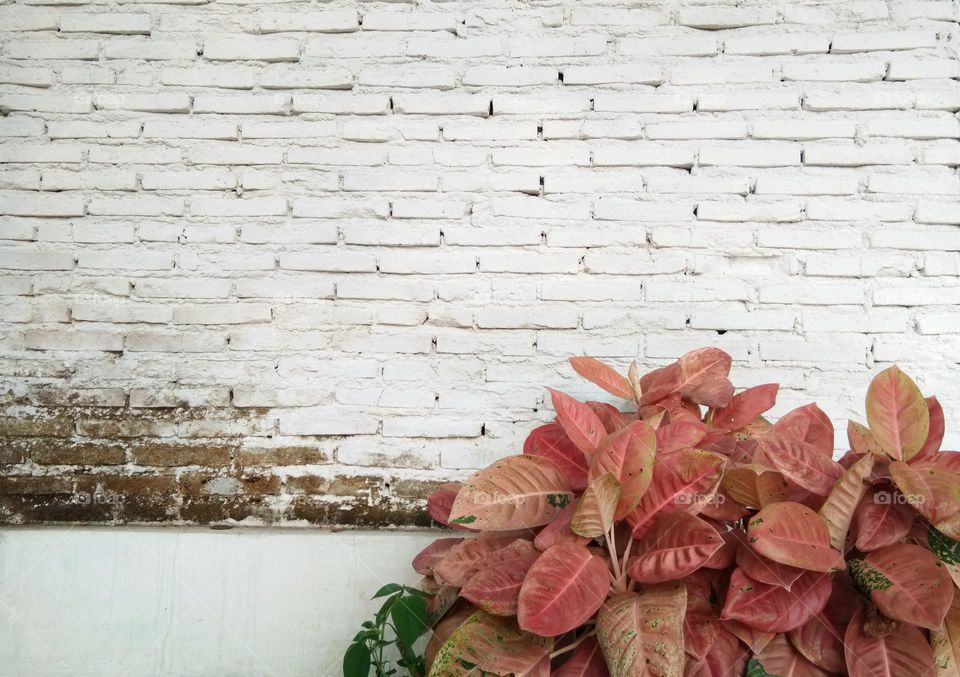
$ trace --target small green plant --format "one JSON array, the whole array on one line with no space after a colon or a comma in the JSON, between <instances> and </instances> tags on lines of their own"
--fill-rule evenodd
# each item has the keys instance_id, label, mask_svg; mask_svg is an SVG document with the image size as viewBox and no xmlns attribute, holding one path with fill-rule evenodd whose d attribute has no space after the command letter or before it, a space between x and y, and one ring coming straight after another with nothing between
<instances>
[{"instance_id":1,"label":"small green plant","mask_svg":"<svg viewBox=\"0 0 960 677\"><path fill-rule=\"evenodd\" d=\"M372 621L365 621L344 655L343 670L344 677L368 677L373 667L375 677L389 677L398 673L396 668L390 666L390 647L394 646L399 656L395 665L404 669L410 677L423 677L425 673L424 657L416 653L413 647L419 637L429 629L427 603L431 595L413 587L392 583L381 588L371 599L386 598L384 602ZM387 635L388 627L394 637L390 640Z\"/></svg>"}]
</instances>

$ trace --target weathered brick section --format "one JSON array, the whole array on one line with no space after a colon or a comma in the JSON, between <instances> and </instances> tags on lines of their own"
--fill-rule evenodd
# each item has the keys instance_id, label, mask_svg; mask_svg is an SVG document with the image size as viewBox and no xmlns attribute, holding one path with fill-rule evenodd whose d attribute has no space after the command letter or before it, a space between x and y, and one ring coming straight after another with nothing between
<instances>
[{"instance_id":1,"label":"weathered brick section","mask_svg":"<svg viewBox=\"0 0 960 677\"><path fill-rule=\"evenodd\" d=\"M461 1L323 4L242 0L108 5L86 0L24 0L0 5L0 514L2 522L245 523L354 525L423 524L422 501L430 487L518 450L524 432L548 416L541 384L598 398L563 365L568 354L589 353L623 366L636 357L648 369L702 344L718 345L734 355L737 383L782 382L781 411L815 397L842 428L845 416L862 416L860 395L874 370L897 360L944 403L949 420L960 418L960 386L954 376L960 351L960 25L960 6L949 0L836 0L801 2Z\"/></svg>"}]
</instances>

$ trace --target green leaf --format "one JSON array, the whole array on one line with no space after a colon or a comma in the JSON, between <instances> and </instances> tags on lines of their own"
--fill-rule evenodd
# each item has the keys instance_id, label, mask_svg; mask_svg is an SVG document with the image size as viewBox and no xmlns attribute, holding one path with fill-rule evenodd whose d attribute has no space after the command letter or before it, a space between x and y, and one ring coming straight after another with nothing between
<instances>
[{"instance_id":1,"label":"green leaf","mask_svg":"<svg viewBox=\"0 0 960 677\"><path fill-rule=\"evenodd\" d=\"M380 588L377 592L371 599L375 599L389 595L399 592L403 590L404 586L394 583L389 583Z\"/></svg>"},{"instance_id":2,"label":"green leaf","mask_svg":"<svg viewBox=\"0 0 960 677\"><path fill-rule=\"evenodd\" d=\"M343 664L343 673L344 677L368 677L371 663L371 658L369 650L365 644L361 643L355 643L350 645L344 655Z\"/></svg>"},{"instance_id":3,"label":"green leaf","mask_svg":"<svg viewBox=\"0 0 960 677\"><path fill-rule=\"evenodd\" d=\"M429 628L427 620L427 611L426 604L423 598L414 596L401 597L391 609L390 615L399 640L408 647L412 646L417 639Z\"/></svg>"},{"instance_id":4,"label":"green leaf","mask_svg":"<svg viewBox=\"0 0 960 677\"><path fill-rule=\"evenodd\" d=\"M864 560L858 559L851 559L848 563L849 570L854 582L855 587L868 597L874 591L881 591L886 590L893 585L892 581L885 576L882 572Z\"/></svg>"},{"instance_id":5,"label":"green leaf","mask_svg":"<svg viewBox=\"0 0 960 677\"><path fill-rule=\"evenodd\" d=\"M778 677L767 672L760 661L757 657L752 657L746 666L745 677Z\"/></svg>"},{"instance_id":6,"label":"green leaf","mask_svg":"<svg viewBox=\"0 0 960 677\"><path fill-rule=\"evenodd\" d=\"M960 564L960 541L955 540L943 534L932 526L928 526L928 540L931 551L938 556L940 560L949 565Z\"/></svg>"},{"instance_id":7,"label":"green leaf","mask_svg":"<svg viewBox=\"0 0 960 677\"><path fill-rule=\"evenodd\" d=\"M404 589L408 594L424 598L425 599L429 599L435 596L435 595L426 592L417 588L409 586L404 586Z\"/></svg>"}]
</instances>

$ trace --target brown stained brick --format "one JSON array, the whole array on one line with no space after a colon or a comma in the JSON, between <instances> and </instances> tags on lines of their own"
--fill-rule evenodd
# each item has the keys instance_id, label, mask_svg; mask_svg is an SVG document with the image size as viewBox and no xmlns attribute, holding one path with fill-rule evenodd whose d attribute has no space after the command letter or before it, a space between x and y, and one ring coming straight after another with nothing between
<instances>
[{"instance_id":1,"label":"brown stained brick","mask_svg":"<svg viewBox=\"0 0 960 677\"><path fill-rule=\"evenodd\" d=\"M188 522L200 524L208 524L229 521L241 521L247 518L254 518L267 523L276 522L277 516L274 510L260 498L205 496L185 499L180 509L181 519Z\"/></svg>"},{"instance_id":2,"label":"brown stained brick","mask_svg":"<svg viewBox=\"0 0 960 677\"><path fill-rule=\"evenodd\" d=\"M32 400L41 405L52 407L123 407L126 403L126 394L123 389L115 388L66 390L55 388L42 388L31 393Z\"/></svg>"},{"instance_id":3,"label":"brown stained brick","mask_svg":"<svg viewBox=\"0 0 960 677\"><path fill-rule=\"evenodd\" d=\"M194 473L184 473L180 478L181 493L187 496L220 495L224 496L239 495L251 496L280 494L280 479L274 475L259 473L245 473L238 475L218 475L214 473Z\"/></svg>"},{"instance_id":4,"label":"brown stained brick","mask_svg":"<svg viewBox=\"0 0 960 677\"><path fill-rule=\"evenodd\" d=\"M52 465L112 465L123 464L125 460L124 448L119 446L106 444L75 444L47 441L35 445L28 455L31 460L39 464Z\"/></svg>"},{"instance_id":5,"label":"brown stained brick","mask_svg":"<svg viewBox=\"0 0 960 677\"><path fill-rule=\"evenodd\" d=\"M287 493L294 494L302 494L369 497L371 494L378 495L381 491L383 481L380 477L338 475L333 479L311 475L289 477L286 482Z\"/></svg>"},{"instance_id":6,"label":"brown stained brick","mask_svg":"<svg viewBox=\"0 0 960 677\"><path fill-rule=\"evenodd\" d=\"M176 432L176 423L171 420L154 420L130 418L117 420L111 419L85 419L78 421L77 430L81 436L109 439L118 438L173 437Z\"/></svg>"},{"instance_id":7,"label":"brown stained brick","mask_svg":"<svg viewBox=\"0 0 960 677\"><path fill-rule=\"evenodd\" d=\"M13 440L0 440L0 465L5 465L18 464L23 462L25 457L24 449L22 446L14 444Z\"/></svg>"},{"instance_id":8,"label":"brown stained brick","mask_svg":"<svg viewBox=\"0 0 960 677\"><path fill-rule=\"evenodd\" d=\"M177 489L177 482L174 475L111 475L99 474L97 475L85 475L78 478L77 483L77 490L92 493L99 491L106 493L114 493L126 498L142 496L171 496L175 494Z\"/></svg>"},{"instance_id":9,"label":"brown stained brick","mask_svg":"<svg viewBox=\"0 0 960 677\"><path fill-rule=\"evenodd\" d=\"M291 446L287 447L249 448L238 450L235 459L239 466L276 466L324 464L332 462L331 456L320 447L304 446Z\"/></svg>"},{"instance_id":10,"label":"brown stained brick","mask_svg":"<svg viewBox=\"0 0 960 677\"><path fill-rule=\"evenodd\" d=\"M126 497L119 504L117 508L117 520L122 523L159 523L179 520L178 502L175 496L138 496Z\"/></svg>"},{"instance_id":11,"label":"brown stained brick","mask_svg":"<svg viewBox=\"0 0 960 677\"><path fill-rule=\"evenodd\" d=\"M209 467L223 467L229 465L234 447L223 445L174 445L151 444L132 449L132 453L135 463L142 465L171 467L195 465Z\"/></svg>"},{"instance_id":12,"label":"brown stained brick","mask_svg":"<svg viewBox=\"0 0 960 677\"><path fill-rule=\"evenodd\" d=\"M67 437L73 434L73 422L69 417L46 418L39 418L4 416L0 418L0 439L7 437Z\"/></svg>"},{"instance_id":13,"label":"brown stained brick","mask_svg":"<svg viewBox=\"0 0 960 677\"><path fill-rule=\"evenodd\" d=\"M383 527L387 526L424 527L431 527L431 520L428 513L419 505L405 505L383 501L372 504L359 500L342 503L333 503L310 497L303 496L295 498L288 508L288 518L294 520L304 520L313 524L328 526L357 527Z\"/></svg>"},{"instance_id":14,"label":"brown stained brick","mask_svg":"<svg viewBox=\"0 0 960 677\"><path fill-rule=\"evenodd\" d=\"M409 499L425 500L444 482L440 481L429 481L410 479L399 479L393 478L388 481L388 486L392 495L400 498Z\"/></svg>"},{"instance_id":15,"label":"brown stained brick","mask_svg":"<svg viewBox=\"0 0 960 677\"><path fill-rule=\"evenodd\" d=\"M0 522L11 523L111 523L114 518L114 506L107 503L83 502L75 496L49 495L41 496L17 495L13 496L0 496Z\"/></svg>"},{"instance_id":16,"label":"brown stained brick","mask_svg":"<svg viewBox=\"0 0 960 677\"><path fill-rule=\"evenodd\" d=\"M73 479L65 477L49 477L45 476L35 477L15 476L13 477L0 477L0 495L34 495L73 494Z\"/></svg>"}]
</instances>

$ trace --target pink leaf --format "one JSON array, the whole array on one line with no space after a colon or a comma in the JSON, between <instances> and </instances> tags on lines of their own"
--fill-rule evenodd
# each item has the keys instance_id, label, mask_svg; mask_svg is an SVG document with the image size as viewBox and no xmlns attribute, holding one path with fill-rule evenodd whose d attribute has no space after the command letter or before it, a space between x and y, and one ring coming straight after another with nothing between
<instances>
[{"instance_id":1,"label":"pink leaf","mask_svg":"<svg viewBox=\"0 0 960 677\"><path fill-rule=\"evenodd\" d=\"M604 604L597 618L597 637L613 677L630 677L644 675L656 675L679 676L684 667L683 626L686 604L686 587L682 581L645 586L640 593L626 592L613 597Z\"/></svg>"},{"instance_id":2,"label":"pink leaf","mask_svg":"<svg viewBox=\"0 0 960 677\"><path fill-rule=\"evenodd\" d=\"M526 438L523 449L523 454L541 456L553 462L563 473L567 479L572 490L576 492L582 491L586 486L587 480L588 462L584 455L570 440L558 423L550 423L535 428Z\"/></svg>"},{"instance_id":3,"label":"pink leaf","mask_svg":"<svg viewBox=\"0 0 960 677\"><path fill-rule=\"evenodd\" d=\"M642 583L659 583L683 578L703 566L723 545L723 540L714 528L696 516L683 512L673 511L658 515L650 527L634 546L635 555L628 564L630 577Z\"/></svg>"},{"instance_id":4,"label":"pink leaf","mask_svg":"<svg viewBox=\"0 0 960 677\"><path fill-rule=\"evenodd\" d=\"M687 591L687 602L683 625L684 645L685 650L689 655L702 660L709 652L720 631L718 612L712 601L714 595L708 579L704 575L690 575L685 580Z\"/></svg>"},{"instance_id":5,"label":"pink leaf","mask_svg":"<svg viewBox=\"0 0 960 677\"><path fill-rule=\"evenodd\" d=\"M794 584L790 590L777 585L769 585L749 578L739 568L734 570L728 587L726 600L720 618L736 620L752 628L765 632L786 632L802 626L823 610L831 593L831 580L829 574L807 571Z\"/></svg>"},{"instance_id":6,"label":"pink leaf","mask_svg":"<svg viewBox=\"0 0 960 677\"><path fill-rule=\"evenodd\" d=\"M517 614L517 604L522 583L528 570L541 554L530 541L518 540L512 544L491 555L487 561L481 561L477 570L467 581L460 592L461 596L470 601L488 613L501 616L511 616Z\"/></svg>"},{"instance_id":7,"label":"pink leaf","mask_svg":"<svg viewBox=\"0 0 960 677\"><path fill-rule=\"evenodd\" d=\"M930 417L927 404L915 383L895 365L879 373L871 383L867 393L866 402L867 419L871 430L882 448L894 459L908 461L920 451L929 435Z\"/></svg>"},{"instance_id":8,"label":"pink leaf","mask_svg":"<svg viewBox=\"0 0 960 677\"><path fill-rule=\"evenodd\" d=\"M813 444L786 435L773 433L763 439L761 445L765 456L773 467L781 473L786 480L819 496L827 496L836 481L840 479L844 469L829 457L819 452Z\"/></svg>"},{"instance_id":9,"label":"pink leaf","mask_svg":"<svg viewBox=\"0 0 960 677\"><path fill-rule=\"evenodd\" d=\"M461 487L460 482L449 482L441 485L432 493L428 499L428 511L432 519L439 523L449 527L458 528L462 529L464 527L449 524L449 516L452 506Z\"/></svg>"},{"instance_id":10,"label":"pink leaf","mask_svg":"<svg viewBox=\"0 0 960 677\"><path fill-rule=\"evenodd\" d=\"M795 409L783 416L773 427L774 432L812 445L813 449L825 456L832 457L834 445L834 428L828 416L814 402Z\"/></svg>"},{"instance_id":11,"label":"pink leaf","mask_svg":"<svg viewBox=\"0 0 960 677\"><path fill-rule=\"evenodd\" d=\"M848 625L844 638L844 645L847 671L850 677L918 677L934 674L934 654L921 630L905 623L891 633L881 637L874 637L865 633L863 628L865 616L862 610L858 610Z\"/></svg>"},{"instance_id":12,"label":"pink leaf","mask_svg":"<svg viewBox=\"0 0 960 677\"><path fill-rule=\"evenodd\" d=\"M580 643L567 660L558 668L552 672L553 677L609 677L609 673L598 642L595 636L590 636L580 642Z\"/></svg>"},{"instance_id":13,"label":"pink leaf","mask_svg":"<svg viewBox=\"0 0 960 677\"><path fill-rule=\"evenodd\" d=\"M557 417L557 421L573 444L590 459L606 433L604 425L589 406L561 392L547 388L550 392L554 409Z\"/></svg>"},{"instance_id":14,"label":"pink leaf","mask_svg":"<svg viewBox=\"0 0 960 677\"><path fill-rule=\"evenodd\" d=\"M875 456L871 454L866 454L847 469L831 490L829 495L819 511L820 516L826 521L830 532L830 542L832 547L839 550L844 548L847 534L855 512L866 490L866 481L872 470Z\"/></svg>"},{"instance_id":15,"label":"pink leaf","mask_svg":"<svg viewBox=\"0 0 960 677\"><path fill-rule=\"evenodd\" d=\"M615 517L618 521L635 508L646 492L651 482L656 446L656 436L652 428L643 421L635 421L625 428L604 438L595 456L590 468L589 477L595 479L610 472L616 478L620 486L619 500L616 505Z\"/></svg>"},{"instance_id":16,"label":"pink leaf","mask_svg":"<svg viewBox=\"0 0 960 677\"><path fill-rule=\"evenodd\" d=\"M609 588L608 568L604 559L593 554L585 547L568 544L560 544L548 549L529 570L521 588L519 602L518 617L521 628L545 636L556 636L578 627L591 617L601 606Z\"/></svg>"},{"instance_id":17,"label":"pink leaf","mask_svg":"<svg viewBox=\"0 0 960 677\"><path fill-rule=\"evenodd\" d=\"M433 571L435 576L444 583L458 587L462 587L477 564L485 558L516 540L516 536L512 534L501 536L494 536L482 535L475 538L464 539L459 543L453 545L442 559L434 565Z\"/></svg>"},{"instance_id":18,"label":"pink leaf","mask_svg":"<svg viewBox=\"0 0 960 677\"><path fill-rule=\"evenodd\" d=\"M924 547L910 544L896 544L868 553L864 560L850 560L850 572L859 589L870 597L881 613L890 618L930 629L940 629L953 598L954 588L951 577L934 554Z\"/></svg>"},{"instance_id":19,"label":"pink leaf","mask_svg":"<svg viewBox=\"0 0 960 677\"><path fill-rule=\"evenodd\" d=\"M421 551L413 560L412 565L414 570L424 576L431 576L435 567L446 555L452 547L463 541L463 538L441 538L433 542Z\"/></svg>"},{"instance_id":20,"label":"pink leaf","mask_svg":"<svg viewBox=\"0 0 960 677\"><path fill-rule=\"evenodd\" d=\"M715 410L710 420L714 426L732 431L742 428L767 411L775 405L779 384L772 383L749 388L733 396L730 402L727 406Z\"/></svg>"},{"instance_id":21,"label":"pink leaf","mask_svg":"<svg viewBox=\"0 0 960 677\"><path fill-rule=\"evenodd\" d=\"M737 564L744 573L751 578L765 584L781 586L789 590L797 579L804 574L805 570L800 568L784 565L764 557L745 544L738 548L736 558Z\"/></svg>"},{"instance_id":22,"label":"pink leaf","mask_svg":"<svg viewBox=\"0 0 960 677\"><path fill-rule=\"evenodd\" d=\"M707 433L707 426L699 421L680 420L659 427L656 431L656 447L659 454L666 454L684 449L696 447L704 438Z\"/></svg>"},{"instance_id":23,"label":"pink leaf","mask_svg":"<svg viewBox=\"0 0 960 677\"><path fill-rule=\"evenodd\" d=\"M858 550L868 552L896 543L905 537L914 521L916 513L907 503L902 494L889 488L871 487L855 511L852 527L856 538L855 545Z\"/></svg>"},{"instance_id":24,"label":"pink leaf","mask_svg":"<svg viewBox=\"0 0 960 677\"><path fill-rule=\"evenodd\" d=\"M633 400L634 395L632 387L627 379L605 364L593 358L584 356L570 358L569 362L578 374L615 396L628 400Z\"/></svg>"},{"instance_id":25,"label":"pink leaf","mask_svg":"<svg viewBox=\"0 0 960 677\"><path fill-rule=\"evenodd\" d=\"M727 459L715 454L692 449L674 453L657 459L654 466L653 480L636 509L627 516L627 520L633 528L635 536L641 535L654 515L661 510L681 510L696 515L711 499L718 487Z\"/></svg>"},{"instance_id":26,"label":"pink leaf","mask_svg":"<svg viewBox=\"0 0 960 677\"><path fill-rule=\"evenodd\" d=\"M534 540L535 546L541 551L545 551L550 547L559 543L573 543L583 545L587 544L591 539L575 534L571 528L571 520L577 504L571 504L555 515L554 519L539 532Z\"/></svg>"},{"instance_id":27,"label":"pink leaf","mask_svg":"<svg viewBox=\"0 0 960 677\"><path fill-rule=\"evenodd\" d=\"M831 547L829 529L823 518L805 506L798 503L784 502L770 505L759 512L748 524L748 543L754 550L775 562L808 570L824 572L846 568L842 553Z\"/></svg>"},{"instance_id":28,"label":"pink leaf","mask_svg":"<svg viewBox=\"0 0 960 677\"><path fill-rule=\"evenodd\" d=\"M932 457L940 450L945 433L945 419L943 410L938 400L934 395L925 399L928 408L929 416L929 429L927 437L922 447L915 457L920 459Z\"/></svg>"},{"instance_id":29,"label":"pink leaf","mask_svg":"<svg viewBox=\"0 0 960 677\"><path fill-rule=\"evenodd\" d=\"M475 529L504 530L541 526L551 521L556 512L566 507L573 494L565 477L551 461L539 456L519 455L504 458L471 476L460 491L451 510L450 523L465 525Z\"/></svg>"},{"instance_id":30,"label":"pink leaf","mask_svg":"<svg viewBox=\"0 0 960 677\"><path fill-rule=\"evenodd\" d=\"M786 635L778 634L760 653L755 659L761 664L765 674L794 677L830 677L827 673L806 659L788 640Z\"/></svg>"},{"instance_id":31,"label":"pink leaf","mask_svg":"<svg viewBox=\"0 0 960 677\"><path fill-rule=\"evenodd\" d=\"M653 404L672 394L676 393L693 402L713 407L726 407L734 394L734 389L728 378L732 360L728 354L716 348L703 348L686 354L673 364L650 373L640 379L640 385L643 394L640 405Z\"/></svg>"}]
</instances>

